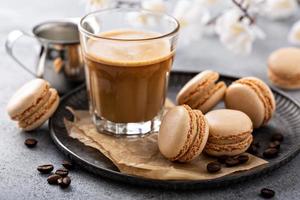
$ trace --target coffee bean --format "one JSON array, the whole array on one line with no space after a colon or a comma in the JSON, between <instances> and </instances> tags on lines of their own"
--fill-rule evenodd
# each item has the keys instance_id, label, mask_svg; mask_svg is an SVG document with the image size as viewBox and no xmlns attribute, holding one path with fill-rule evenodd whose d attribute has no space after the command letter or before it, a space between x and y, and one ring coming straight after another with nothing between
<instances>
[{"instance_id":1,"label":"coffee bean","mask_svg":"<svg viewBox=\"0 0 300 200\"><path fill-rule=\"evenodd\" d=\"M274 197L275 193L276 192L272 190L267 188L263 188L262 190L261 188L260 195L264 198L270 198Z\"/></svg>"},{"instance_id":2,"label":"coffee bean","mask_svg":"<svg viewBox=\"0 0 300 200\"><path fill-rule=\"evenodd\" d=\"M49 164L45 164L47 165L41 165L37 167L37 170L42 173L44 174L48 174L49 173L54 169L53 165Z\"/></svg>"},{"instance_id":3,"label":"coffee bean","mask_svg":"<svg viewBox=\"0 0 300 200\"><path fill-rule=\"evenodd\" d=\"M68 170L64 168L59 168L61 169L57 169L55 172L55 174L60 175L62 177L64 177L68 175L69 171Z\"/></svg>"},{"instance_id":4,"label":"coffee bean","mask_svg":"<svg viewBox=\"0 0 300 200\"><path fill-rule=\"evenodd\" d=\"M61 188L66 188L70 185L71 181L70 177L66 176L67 177L63 177L59 179L57 180L59 181L57 181Z\"/></svg>"},{"instance_id":5,"label":"coffee bean","mask_svg":"<svg viewBox=\"0 0 300 200\"><path fill-rule=\"evenodd\" d=\"M225 162L226 166L229 167L237 166L239 164L239 160L235 158L231 157L228 157Z\"/></svg>"},{"instance_id":6,"label":"coffee bean","mask_svg":"<svg viewBox=\"0 0 300 200\"><path fill-rule=\"evenodd\" d=\"M256 146L252 145L250 145L250 146L247 151L247 152L251 154L256 155L258 154L258 148Z\"/></svg>"},{"instance_id":7,"label":"coffee bean","mask_svg":"<svg viewBox=\"0 0 300 200\"><path fill-rule=\"evenodd\" d=\"M207 171L210 173L215 173L221 170L221 164L219 162L213 161L215 162L211 162L207 164Z\"/></svg>"},{"instance_id":8,"label":"coffee bean","mask_svg":"<svg viewBox=\"0 0 300 200\"><path fill-rule=\"evenodd\" d=\"M282 142L284 139L283 135L279 133L276 133L272 135L271 140L272 141L277 141Z\"/></svg>"},{"instance_id":9,"label":"coffee bean","mask_svg":"<svg viewBox=\"0 0 300 200\"><path fill-rule=\"evenodd\" d=\"M64 162L63 160L62 166L67 169L69 170L73 169L73 164L70 162L65 160Z\"/></svg>"},{"instance_id":10,"label":"coffee bean","mask_svg":"<svg viewBox=\"0 0 300 200\"><path fill-rule=\"evenodd\" d=\"M269 143L269 148L275 148L279 150L280 148L280 142L278 141L274 141Z\"/></svg>"},{"instance_id":11,"label":"coffee bean","mask_svg":"<svg viewBox=\"0 0 300 200\"><path fill-rule=\"evenodd\" d=\"M32 138L29 138L25 140L24 143L28 148L32 148L36 146L38 142L37 140Z\"/></svg>"},{"instance_id":12,"label":"coffee bean","mask_svg":"<svg viewBox=\"0 0 300 200\"><path fill-rule=\"evenodd\" d=\"M224 164L225 164L226 159L230 156L223 155L218 157L218 162Z\"/></svg>"},{"instance_id":13,"label":"coffee bean","mask_svg":"<svg viewBox=\"0 0 300 200\"><path fill-rule=\"evenodd\" d=\"M274 157L278 156L278 150L275 148L270 148L266 149L263 153L263 156L266 158L276 158Z\"/></svg>"},{"instance_id":14,"label":"coffee bean","mask_svg":"<svg viewBox=\"0 0 300 200\"><path fill-rule=\"evenodd\" d=\"M58 179L63 178L61 176L56 174L54 174L50 175L47 179L48 183L52 185L54 185L58 184Z\"/></svg>"},{"instance_id":15,"label":"coffee bean","mask_svg":"<svg viewBox=\"0 0 300 200\"><path fill-rule=\"evenodd\" d=\"M249 160L249 156L247 155L239 155L237 158L237 159L239 162L241 164L245 163Z\"/></svg>"}]
</instances>

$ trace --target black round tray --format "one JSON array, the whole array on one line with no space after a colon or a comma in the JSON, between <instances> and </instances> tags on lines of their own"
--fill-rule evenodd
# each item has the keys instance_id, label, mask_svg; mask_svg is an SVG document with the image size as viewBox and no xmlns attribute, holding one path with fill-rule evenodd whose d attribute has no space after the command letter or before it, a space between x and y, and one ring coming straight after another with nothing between
<instances>
[{"instance_id":1,"label":"black round tray","mask_svg":"<svg viewBox=\"0 0 300 200\"><path fill-rule=\"evenodd\" d=\"M279 156L273 159L268 159L269 163L265 165L246 171L234 173L217 179L197 181L186 181L182 180L176 181L146 179L142 177L134 176L120 173L110 160L109 160L97 150L86 146L76 140L69 137L67 133L63 122L63 118L71 119L72 115L64 108L69 105L75 109L88 109L88 103L85 85L83 85L63 97L57 110L50 120L49 125L52 139L61 151L77 164L90 172L115 180L140 186L147 186L160 188L177 189L197 189L202 188L217 187L248 180L262 175L283 165L295 157L300 150L300 107L297 102L282 92L274 88L272 90L275 96L277 108L274 116L267 126L261 128L254 131L254 135L255 141L259 141L261 145L260 150L265 149L272 134L279 132L285 135L281 148ZM168 97L174 100L177 93L182 86L196 74L192 72L171 72L168 93ZM228 84L237 79L236 77L222 75L220 78ZM216 107L224 107L222 102Z\"/></svg>"}]
</instances>

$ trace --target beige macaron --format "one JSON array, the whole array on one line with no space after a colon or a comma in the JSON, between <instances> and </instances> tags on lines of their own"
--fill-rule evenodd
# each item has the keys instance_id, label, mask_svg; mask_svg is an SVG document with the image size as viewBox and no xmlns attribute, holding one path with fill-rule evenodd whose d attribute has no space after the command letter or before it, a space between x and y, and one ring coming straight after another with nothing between
<instances>
[{"instance_id":1,"label":"beige macaron","mask_svg":"<svg viewBox=\"0 0 300 200\"><path fill-rule=\"evenodd\" d=\"M268 86L261 80L257 78L253 77L245 77L234 82L229 86L226 92L225 97L225 104L226 108L230 109L239 110L245 113L249 116L253 123L254 128L258 128L261 126L266 124L272 117L276 108L275 99L272 92Z\"/></svg>"},{"instance_id":2,"label":"beige macaron","mask_svg":"<svg viewBox=\"0 0 300 200\"><path fill-rule=\"evenodd\" d=\"M187 162L192 161L200 155L204 148L208 138L209 133L209 129L207 121L201 111L197 110L192 110L187 104L182 106L177 106L170 109L164 117L162 121L158 136L158 146L160 151L163 156L172 161Z\"/></svg>"},{"instance_id":3,"label":"beige macaron","mask_svg":"<svg viewBox=\"0 0 300 200\"><path fill-rule=\"evenodd\" d=\"M300 87L300 48L290 47L286 47L288 48L282 48L272 52L268 59L268 76L271 82L276 86L285 89L299 89Z\"/></svg>"},{"instance_id":4,"label":"beige macaron","mask_svg":"<svg viewBox=\"0 0 300 200\"><path fill-rule=\"evenodd\" d=\"M205 113L214 107L219 101L223 99L226 90L226 86L224 82L216 82L219 78L219 74L216 72L207 70L200 73L193 78L187 83L184 86L179 92L177 96L177 103L180 105L185 104L189 105L193 109L198 109Z\"/></svg>"},{"instance_id":5,"label":"beige macaron","mask_svg":"<svg viewBox=\"0 0 300 200\"><path fill-rule=\"evenodd\" d=\"M218 110L214 110L209 112L205 115L207 119L209 126L209 137L205 149L206 153L212 156L221 156L223 155L232 156L240 154L244 152L248 149L251 144L253 139L252 132L253 131L251 119L244 113L240 111L227 109L222 109Z\"/></svg>"},{"instance_id":6,"label":"beige macaron","mask_svg":"<svg viewBox=\"0 0 300 200\"><path fill-rule=\"evenodd\" d=\"M18 121L19 127L25 131L29 131L37 128L42 125L46 121L47 121L54 112L58 106L59 102L59 97L57 92L55 89L51 88L48 82L42 79L34 79L24 85L13 95L8 103L7 107L7 111L12 120Z\"/></svg>"}]
</instances>

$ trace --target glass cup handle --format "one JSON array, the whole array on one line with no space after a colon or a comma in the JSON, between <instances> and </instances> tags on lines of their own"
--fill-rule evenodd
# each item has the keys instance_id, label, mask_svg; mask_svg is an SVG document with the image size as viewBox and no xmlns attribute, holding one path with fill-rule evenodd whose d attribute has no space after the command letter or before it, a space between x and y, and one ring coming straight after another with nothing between
<instances>
[{"instance_id":1,"label":"glass cup handle","mask_svg":"<svg viewBox=\"0 0 300 200\"><path fill-rule=\"evenodd\" d=\"M35 77L37 77L37 75L30 69L20 61L20 59L16 58L18 57L14 55L13 50L15 44L18 39L23 36L27 36L33 38L30 35L20 30L14 30L9 33L7 39L5 43L5 47L6 51L13 59L14 60L26 71Z\"/></svg>"}]
</instances>

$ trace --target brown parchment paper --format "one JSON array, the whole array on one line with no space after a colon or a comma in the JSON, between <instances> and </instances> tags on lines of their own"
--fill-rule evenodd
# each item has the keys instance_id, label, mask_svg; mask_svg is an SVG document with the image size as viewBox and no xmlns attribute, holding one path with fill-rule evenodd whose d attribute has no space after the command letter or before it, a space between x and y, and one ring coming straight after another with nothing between
<instances>
[{"instance_id":1,"label":"brown parchment paper","mask_svg":"<svg viewBox=\"0 0 300 200\"><path fill-rule=\"evenodd\" d=\"M165 180L201 180L218 178L235 172L252 169L253 168L267 163L268 162L250 154L248 154L250 158L248 162L239 166L228 168L224 166L220 172L213 174L206 173L206 164L217 159L212 158L203 154L193 162L185 164L179 163L174 163L167 160L160 154L157 144L157 135L156 133L140 138L127 138L121 137L117 138L109 135L98 133L92 122L88 111L77 110L73 112L75 118L73 122L72 121L64 120L69 136L80 141L87 146L93 147L98 150L113 162L122 173L139 176L147 178Z\"/></svg>"}]
</instances>

